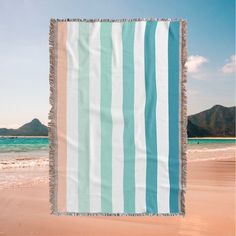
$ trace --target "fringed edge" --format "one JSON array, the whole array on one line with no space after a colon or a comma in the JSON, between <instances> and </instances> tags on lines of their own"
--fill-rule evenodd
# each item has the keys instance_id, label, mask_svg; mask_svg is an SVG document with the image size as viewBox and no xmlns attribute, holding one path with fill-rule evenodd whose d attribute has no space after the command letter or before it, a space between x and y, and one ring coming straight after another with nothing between
<instances>
[{"instance_id":1,"label":"fringed edge","mask_svg":"<svg viewBox=\"0 0 236 236\"><path fill-rule=\"evenodd\" d=\"M186 31L187 23L185 20L158 18L135 18L133 19L51 19L50 24L49 41L50 63L50 73L49 77L50 89L50 102L51 108L49 114L49 121L48 125L49 129L49 188L50 204L51 214L57 215L78 216L185 216L185 196L186 188L187 166L187 99L186 92L187 70L186 63L187 59L186 36ZM57 122L56 111L57 107L56 103L57 69L57 22L75 22L73 21L84 22L119 22L142 21L180 21L181 29L181 100L181 188L181 212L177 213L146 213L148 212L140 213L89 213L67 212L59 212L57 206L57 133L56 120Z\"/></svg>"},{"instance_id":2,"label":"fringed edge","mask_svg":"<svg viewBox=\"0 0 236 236\"><path fill-rule=\"evenodd\" d=\"M187 72L187 68L186 64L187 60L187 47L186 45L187 23L184 19L182 22L181 20L181 212L184 217L185 213L185 195L186 191L187 171L187 96L186 92Z\"/></svg>"},{"instance_id":3,"label":"fringed edge","mask_svg":"<svg viewBox=\"0 0 236 236\"><path fill-rule=\"evenodd\" d=\"M68 18L66 19L53 19L57 22L123 22L146 21L179 21L183 21L183 19L171 18L134 18L126 19L124 18L120 19L110 19L96 18L92 19L80 18Z\"/></svg>"},{"instance_id":4,"label":"fringed edge","mask_svg":"<svg viewBox=\"0 0 236 236\"><path fill-rule=\"evenodd\" d=\"M58 216L118 216L116 217L123 216L184 216L184 214L182 213L146 213L148 212L140 213L99 213L87 213L69 212L57 212L53 214L56 214Z\"/></svg>"},{"instance_id":5,"label":"fringed edge","mask_svg":"<svg viewBox=\"0 0 236 236\"><path fill-rule=\"evenodd\" d=\"M56 101L56 97L57 89L56 91L57 73L57 24L56 20L52 19L50 22L49 41L50 67L49 81L50 87L50 96L49 100L51 107L48 118L49 118L48 128L49 130L48 136L49 134L49 186L50 206L51 214L57 214L57 170L56 172L57 164L57 128L56 126L57 122L56 112L57 108Z\"/></svg>"}]
</instances>

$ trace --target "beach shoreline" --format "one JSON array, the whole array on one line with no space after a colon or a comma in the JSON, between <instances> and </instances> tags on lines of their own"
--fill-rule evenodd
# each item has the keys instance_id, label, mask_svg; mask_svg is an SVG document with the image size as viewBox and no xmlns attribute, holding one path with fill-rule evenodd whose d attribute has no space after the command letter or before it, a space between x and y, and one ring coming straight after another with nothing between
<instances>
[{"instance_id":1,"label":"beach shoreline","mask_svg":"<svg viewBox=\"0 0 236 236\"><path fill-rule=\"evenodd\" d=\"M222 137L218 136L220 137L217 136L215 137L188 137L189 140L194 139L204 139L202 140L207 139L223 139L228 140L226 139L231 140L231 139L234 140L232 139L236 140L236 137L223 137L225 136Z\"/></svg>"},{"instance_id":2,"label":"beach shoreline","mask_svg":"<svg viewBox=\"0 0 236 236\"><path fill-rule=\"evenodd\" d=\"M1 135L0 135L0 138L47 138L50 136L22 136L24 135L20 136L19 135L15 136Z\"/></svg>"},{"instance_id":3,"label":"beach shoreline","mask_svg":"<svg viewBox=\"0 0 236 236\"><path fill-rule=\"evenodd\" d=\"M212 137L214 136L205 136L203 137L188 137L188 139L236 139L236 137L232 137L218 136ZM0 135L0 138L49 138L48 134L47 136L18 136L20 135L14 136L4 135Z\"/></svg>"},{"instance_id":4,"label":"beach shoreline","mask_svg":"<svg viewBox=\"0 0 236 236\"><path fill-rule=\"evenodd\" d=\"M220 159L212 159L204 161L190 161L196 158L201 159L202 156L210 154L206 152L191 152L192 146L188 150L186 206L186 217L176 216L165 217L161 216L151 217L108 217L104 216L94 217L86 217L54 216L50 214L49 196L48 169L48 157L36 158L36 164L32 166L18 166L2 169L0 173L0 183L5 179L1 175L7 177L5 184L1 189L0 194L0 235L20 235L24 236L33 235L42 236L47 235L52 236L77 235L115 235L133 235L137 236L150 235L189 235L193 236L208 235L220 236L225 235L234 235L235 229L235 204L234 200L235 194L234 188L235 170L235 150L231 149L220 152L211 153ZM9 184L14 176L17 183ZM33 161L27 159L19 161ZM222 157L229 155L226 159Z\"/></svg>"}]
</instances>

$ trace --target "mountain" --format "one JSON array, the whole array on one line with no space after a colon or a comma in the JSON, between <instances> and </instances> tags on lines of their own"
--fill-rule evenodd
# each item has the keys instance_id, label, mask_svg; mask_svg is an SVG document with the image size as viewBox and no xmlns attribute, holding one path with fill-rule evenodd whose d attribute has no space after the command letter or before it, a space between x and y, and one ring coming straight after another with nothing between
<instances>
[{"instance_id":1,"label":"mountain","mask_svg":"<svg viewBox=\"0 0 236 236\"><path fill-rule=\"evenodd\" d=\"M235 107L225 107L221 105L216 105L212 107L212 108L190 116L188 118L187 132L189 137L235 137ZM48 130L47 126L43 125L38 119L34 119L30 122L25 124L17 129L12 129L0 128L0 136L48 136Z\"/></svg>"},{"instance_id":2,"label":"mountain","mask_svg":"<svg viewBox=\"0 0 236 236\"><path fill-rule=\"evenodd\" d=\"M202 137L206 136L223 137L234 137L235 135L235 107L225 107L221 105L216 105L211 108L207 110L201 112L190 116L188 118L188 136L191 137Z\"/></svg>"},{"instance_id":3,"label":"mountain","mask_svg":"<svg viewBox=\"0 0 236 236\"><path fill-rule=\"evenodd\" d=\"M25 124L17 129L14 129L0 128L0 135L5 136L47 136L48 134L48 130L47 126L43 125L38 119L34 119L30 122Z\"/></svg>"},{"instance_id":4,"label":"mountain","mask_svg":"<svg viewBox=\"0 0 236 236\"><path fill-rule=\"evenodd\" d=\"M206 130L202 128L201 128L194 124L189 120L188 119L187 129L187 133L188 137L205 137L210 136L209 132Z\"/></svg>"}]
</instances>

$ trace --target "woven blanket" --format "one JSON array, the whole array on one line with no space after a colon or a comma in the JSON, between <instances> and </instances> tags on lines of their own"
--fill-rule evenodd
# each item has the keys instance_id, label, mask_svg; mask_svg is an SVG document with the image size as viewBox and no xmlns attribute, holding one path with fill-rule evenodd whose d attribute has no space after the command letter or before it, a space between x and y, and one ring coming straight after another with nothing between
<instances>
[{"instance_id":1,"label":"woven blanket","mask_svg":"<svg viewBox=\"0 0 236 236\"><path fill-rule=\"evenodd\" d=\"M158 19L100 20L73 19L59 20L52 19L50 26L50 101L52 106L49 117L50 159L50 195L51 209L53 214L85 215L181 215L185 213L184 200L186 169L186 101L185 91L186 71L185 65L186 57L186 22L182 20Z\"/></svg>"}]
</instances>

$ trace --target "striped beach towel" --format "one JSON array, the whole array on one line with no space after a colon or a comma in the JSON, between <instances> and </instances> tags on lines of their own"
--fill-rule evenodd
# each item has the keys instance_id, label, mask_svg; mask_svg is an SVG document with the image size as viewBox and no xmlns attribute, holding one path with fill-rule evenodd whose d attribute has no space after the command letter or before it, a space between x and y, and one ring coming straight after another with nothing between
<instances>
[{"instance_id":1,"label":"striped beach towel","mask_svg":"<svg viewBox=\"0 0 236 236\"><path fill-rule=\"evenodd\" d=\"M185 66L186 56L186 22L182 20L156 19L102 20L71 19L63 20L56 20L52 19L50 27L50 101L52 106L49 117L50 159L50 198L52 213L56 214L77 215L181 215L185 214L184 199L186 171L186 101L185 90L186 70Z\"/></svg>"}]
</instances>

